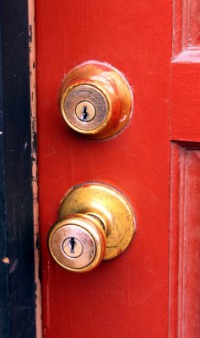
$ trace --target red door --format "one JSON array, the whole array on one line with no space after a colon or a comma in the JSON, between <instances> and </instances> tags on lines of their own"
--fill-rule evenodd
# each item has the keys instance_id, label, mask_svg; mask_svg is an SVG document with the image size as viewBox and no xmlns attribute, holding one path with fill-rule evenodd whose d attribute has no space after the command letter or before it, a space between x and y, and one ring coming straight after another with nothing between
<instances>
[{"instance_id":1,"label":"red door","mask_svg":"<svg viewBox=\"0 0 200 338\"><path fill-rule=\"evenodd\" d=\"M199 317L200 305L199 299L200 255L199 207L200 191L199 171L200 165L198 145L200 121L198 114L200 97L199 76L199 36L198 1L176 0L172 11L172 1L134 1L50 0L36 1L37 91L38 97L39 189L42 272L43 320L43 337L54 338L77 338L96 337L114 338L123 337L130 338L199 337L200 331ZM119 257L103 263L93 271L83 274L68 272L57 265L50 256L46 244L49 230L56 220L61 197L74 185L94 181L107 183L123 191L132 203L136 215L137 229L135 238L127 250ZM70 131L61 119L58 104L58 95L61 82L65 74L78 64L89 59L109 63L125 74L134 92L134 114L128 126L121 134L105 141L89 140Z\"/></svg>"}]
</instances>

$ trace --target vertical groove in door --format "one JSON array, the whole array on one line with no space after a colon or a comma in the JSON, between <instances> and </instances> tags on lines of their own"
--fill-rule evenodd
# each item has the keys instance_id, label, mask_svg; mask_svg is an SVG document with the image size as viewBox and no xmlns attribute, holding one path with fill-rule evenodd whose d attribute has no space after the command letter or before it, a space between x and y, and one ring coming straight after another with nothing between
<instances>
[{"instance_id":1,"label":"vertical groove in door","mask_svg":"<svg viewBox=\"0 0 200 338\"><path fill-rule=\"evenodd\" d=\"M172 338L176 337L181 338L191 337L195 338L199 337L200 331L200 323L199 319L200 313L200 291L199 287L200 271L200 267L199 263L200 257L200 211L199 207L200 201L200 157L199 144L193 145L180 146L176 144L172 144L172 175L173 181L171 187L172 196L171 197L171 241L170 260L170 318L169 337Z\"/></svg>"}]
</instances>

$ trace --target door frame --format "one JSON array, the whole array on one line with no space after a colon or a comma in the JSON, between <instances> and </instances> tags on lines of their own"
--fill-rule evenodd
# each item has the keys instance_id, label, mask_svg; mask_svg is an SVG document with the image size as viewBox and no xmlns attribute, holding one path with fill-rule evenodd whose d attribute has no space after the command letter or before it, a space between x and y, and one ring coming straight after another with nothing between
<instances>
[{"instance_id":1,"label":"door frame","mask_svg":"<svg viewBox=\"0 0 200 338\"><path fill-rule=\"evenodd\" d=\"M13 0L1 1L0 8L0 179L1 183L0 188L1 197L0 202L0 273L1 277L0 284L0 336L5 338L12 337L23 337L36 338L36 307L37 297L40 302L40 286L38 274L38 256L39 244L36 200L37 194L36 169L36 146L35 100L34 71L35 65L33 59L35 51L30 49L34 44L33 30L34 26L30 23L34 16L34 2L26 0L11 1ZM30 76L33 81L30 85Z\"/></svg>"}]
</instances>

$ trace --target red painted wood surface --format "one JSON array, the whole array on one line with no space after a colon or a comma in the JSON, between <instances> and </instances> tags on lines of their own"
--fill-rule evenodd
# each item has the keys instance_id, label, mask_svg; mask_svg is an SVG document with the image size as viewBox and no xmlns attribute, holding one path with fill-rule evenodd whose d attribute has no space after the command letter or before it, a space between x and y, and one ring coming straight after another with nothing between
<instances>
[{"instance_id":1,"label":"red painted wood surface","mask_svg":"<svg viewBox=\"0 0 200 338\"><path fill-rule=\"evenodd\" d=\"M200 99L198 88L193 82L198 76L199 65L172 64L172 88L171 84L172 32L172 15L171 0L154 1L94 1L44 0L36 2L38 127L40 214L43 303L43 337L52 338L78 338L95 337L116 338L120 337L133 338L160 338L168 337L169 315L169 236L170 210L170 139L200 142L197 125L198 103ZM122 190L131 200L135 210L137 221L137 233L132 244L126 252L115 260L102 263L97 269L89 273L79 275L68 272L59 267L49 256L46 243L48 231L56 219L60 201L66 191L72 186L87 181L100 181L111 184ZM58 104L58 93L61 81L66 73L77 64L90 59L108 62L124 73L134 90L134 115L126 130L117 137L103 142L87 140L73 133L64 125L59 113ZM190 102L185 96L185 91L189 92ZM170 324L175 328L176 324L171 319ZM187 117L187 122L183 122L183 115ZM190 79L190 70L194 77ZM178 215L178 206L174 212ZM171 337L178 337L175 332ZM183 68L187 67L188 75ZM188 118L191 111L192 119ZM175 311L176 305L170 311Z\"/></svg>"},{"instance_id":2,"label":"red painted wood surface","mask_svg":"<svg viewBox=\"0 0 200 338\"><path fill-rule=\"evenodd\" d=\"M200 237L199 233L200 229L199 199L200 193L200 164L199 160L200 138L200 119L199 115L200 95L200 59L199 36L199 0L176 0L174 4L173 43L173 60L171 68L170 129L170 139L179 142L173 142L171 149L171 204L170 241L170 270L169 279L170 283L169 304L170 313L169 330L169 338L185 338L189 337L196 338L200 336L200 327L199 323L200 315L199 288L199 273Z\"/></svg>"},{"instance_id":3,"label":"red painted wood surface","mask_svg":"<svg viewBox=\"0 0 200 338\"><path fill-rule=\"evenodd\" d=\"M200 199L200 153L195 146L191 146L172 144L172 186L171 193L172 197L171 219L170 262L170 326L169 337L177 337L186 338L190 337L195 338L199 337L200 331L200 291L199 287L200 269L199 261L200 253L200 211L199 207Z\"/></svg>"}]
</instances>

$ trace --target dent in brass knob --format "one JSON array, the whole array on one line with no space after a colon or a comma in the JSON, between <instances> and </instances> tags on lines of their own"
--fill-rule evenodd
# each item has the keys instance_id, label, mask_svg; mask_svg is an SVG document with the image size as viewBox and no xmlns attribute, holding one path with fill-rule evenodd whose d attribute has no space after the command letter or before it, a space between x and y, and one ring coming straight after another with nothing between
<instances>
[{"instance_id":1,"label":"dent in brass knob","mask_svg":"<svg viewBox=\"0 0 200 338\"><path fill-rule=\"evenodd\" d=\"M130 243L135 232L135 220L132 208L128 200L121 192L110 186L98 183L87 183L72 188L64 197L59 210L59 219L50 230L48 240L49 251L56 262L65 269L76 272L84 272L92 270L100 264L102 260L106 260L116 257L127 248Z\"/></svg>"},{"instance_id":2,"label":"dent in brass knob","mask_svg":"<svg viewBox=\"0 0 200 338\"><path fill-rule=\"evenodd\" d=\"M127 125L132 113L133 101L131 89L128 83L122 74L113 67L107 64L93 61L88 61L90 62L83 63L71 70L66 76L63 81L60 92L60 106L61 114L66 124L75 131L90 138L97 139L102 139L110 137L118 133Z\"/></svg>"}]
</instances>

